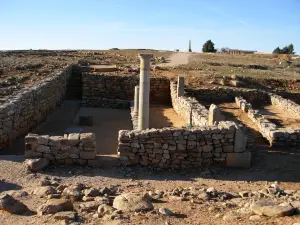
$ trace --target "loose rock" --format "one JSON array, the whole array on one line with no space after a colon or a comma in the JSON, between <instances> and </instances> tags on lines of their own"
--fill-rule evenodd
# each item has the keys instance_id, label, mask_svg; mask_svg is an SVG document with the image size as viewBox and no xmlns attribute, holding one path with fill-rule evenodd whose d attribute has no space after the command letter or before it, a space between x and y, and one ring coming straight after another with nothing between
<instances>
[{"instance_id":1,"label":"loose rock","mask_svg":"<svg viewBox=\"0 0 300 225\"><path fill-rule=\"evenodd\" d=\"M39 216L49 214L54 214L61 211L66 211L73 210L73 205L71 201L66 199L51 199L46 202L46 203L42 205L37 209L37 213Z\"/></svg>"},{"instance_id":2,"label":"loose rock","mask_svg":"<svg viewBox=\"0 0 300 225\"><path fill-rule=\"evenodd\" d=\"M7 194L3 194L5 195L0 195L0 210L3 210L13 214L22 214L22 213L30 211L26 205L15 199L11 196Z\"/></svg>"},{"instance_id":3,"label":"loose rock","mask_svg":"<svg viewBox=\"0 0 300 225\"><path fill-rule=\"evenodd\" d=\"M125 212L135 212L151 210L154 208L151 202L146 197L135 194L127 193L118 196L114 199L113 206L115 208L119 210L121 210Z\"/></svg>"},{"instance_id":4,"label":"loose rock","mask_svg":"<svg viewBox=\"0 0 300 225\"><path fill-rule=\"evenodd\" d=\"M48 166L50 161L48 160L50 159L44 158L40 158L38 159L27 159L25 162L27 166L28 169L33 172L37 172L43 169Z\"/></svg>"},{"instance_id":5,"label":"loose rock","mask_svg":"<svg viewBox=\"0 0 300 225\"><path fill-rule=\"evenodd\" d=\"M172 211L166 208L159 208L159 213L166 216L173 216L174 214Z\"/></svg>"},{"instance_id":6,"label":"loose rock","mask_svg":"<svg viewBox=\"0 0 300 225\"><path fill-rule=\"evenodd\" d=\"M256 202L251 205L251 211L256 214L259 215L264 215L270 217L276 217L289 216L293 215L294 211L294 208L289 204L282 205L278 205L274 202L270 200L261 200Z\"/></svg>"}]
</instances>

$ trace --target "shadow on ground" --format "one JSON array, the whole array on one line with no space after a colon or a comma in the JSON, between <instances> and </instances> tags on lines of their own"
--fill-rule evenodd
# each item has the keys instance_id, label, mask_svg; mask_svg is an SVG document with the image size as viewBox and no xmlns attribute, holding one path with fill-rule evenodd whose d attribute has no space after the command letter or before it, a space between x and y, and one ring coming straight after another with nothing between
<instances>
[{"instance_id":1,"label":"shadow on ground","mask_svg":"<svg viewBox=\"0 0 300 225\"><path fill-rule=\"evenodd\" d=\"M22 188L22 187L16 184L7 182L2 180L0 180L0 193L4 191L15 190L21 190Z\"/></svg>"}]
</instances>

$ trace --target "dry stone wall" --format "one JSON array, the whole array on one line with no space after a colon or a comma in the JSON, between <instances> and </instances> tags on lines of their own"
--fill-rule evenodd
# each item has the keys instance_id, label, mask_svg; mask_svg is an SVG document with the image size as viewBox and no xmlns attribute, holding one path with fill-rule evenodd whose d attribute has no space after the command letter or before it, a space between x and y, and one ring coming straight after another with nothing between
<instances>
[{"instance_id":1,"label":"dry stone wall","mask_svg":"<svg viewBox=\"0 0 300 225\"><path fill-rule=\"evenodd\" d=\"M250 167L251 154L244 149L235 148L236 126L235 122L223 121L216 126L204 127L196 127L192 129L176 128L150 129L141 131L133 130L123 130L119 131L119 141L118 154L123 165L139 164L146 165L155 165L164 168L175 168L198 167L210 165L214 163L230 166Z\"/></svg>"},{"instance_id":2,"label":"dry stone wall","mask_svg":"<svg viewBox=\"0 0 300 225\"><path fill-rule=\"evenodd\" d=\"M69 164L84 165L94 165L96 156L96 148L95 135L92 133L73 133L69 134L65 134L64 136L54 136L44 135L30 134L25 137L25 158L46 158L55 163Z\"/></svg>"},{"instance_id":3,"label":"dry stone wall","mask_svg":"<svg viewBox=\"0 0 300 225\"><path fill-rule=\"evenodd\" d=\"M65 95L67 82L72 72L72 66L68 66L65 70L57 72L51 77L45 79L39 83L27 89L23 89L14 95L1 100L0 113L0 149L6 147L17 137L26 134L47 116L63 99Z\"/></svg>"},{"instance_id":4,"label":"dry stone wall","mask_svg":"<svg viewBox=\"0 0 300 225\"><path fill-rule=\"evenodd\" d=\"M286 147L294 148L299 149L300 145L300 129L296 129L285 127L287 128L279 128L273 123L267 119L261 114L260 114L258 110L253 109L251 104L241 97L236 97L235 99L236 103L248 116L252 121L258 128L260 132L269 142L271 146ZM274 95L270 95L274 97L273 98L272 102L276 101L280 101L284 98ZM281 103L275 102L279 105ZM283 99L286 101L288 100Z\"/></svg>"},{"instance_id":5,"label":"dry stone wall","mask_svg":"<svg viewBox=\"0 0 300 225\"><path fill-rule=\"evenodd\" d=\"M240 88L222 87L217 87L210 89L211 88L206 88L194 90L195 89L186 89L187 95L189 96L193 96L197 99L200 100L204 100L212 103L216 102L225 101L234 101L235 97L238 96L243 96L246 100L250 102L254 102L258 104L262 104L271 103L270 100L269 93L264 91L253 89Z\"/></svg>"},{"instance_id":6,"label":"dry stone wall","mask_svg":"<svg viewBox=\"0 0 300 225\"><path fill-rule=\"evenodd\" d=\"M189 124L193 125L194 126L199 126L208 125L208 111L205 107L198 102L196 98L183 96L178 97L177 94L177 83L175 82L171 82L170 87L171 97L173 108L176 112L179 115Z\"/></svg>"},{"instance_id":7,"label":"dry stone wall","mask_svg":"<svg viewBox=\"0 0 300 225\"><path fill-rule=\"evenodd\" d=\"M130 76L126 75L113 76L105 73L104 74L84 73L82 75L83 93L83 97L82 102L84 106L101 107L124 108L130 108L130 102L134 97L134 87L139 84L139 77L134 75ZM166 104L170 103L170 81L165 77L150 77L150 102L160 104Z\"/></svg>"},{"instance_id":8,"label":"dry stone wall","mask_svg":"<svg viewBox=\"0 0 300 225\"><path fill-rule=\"evenodd\" d=\"M281 108L282 109L286 110L291 113L293 113L300 116L300 105L299 105L292 101L284 98L278 95L272 94L270 94L270 98L272 105L275 105Z\"/></svg>"}]
</instances>

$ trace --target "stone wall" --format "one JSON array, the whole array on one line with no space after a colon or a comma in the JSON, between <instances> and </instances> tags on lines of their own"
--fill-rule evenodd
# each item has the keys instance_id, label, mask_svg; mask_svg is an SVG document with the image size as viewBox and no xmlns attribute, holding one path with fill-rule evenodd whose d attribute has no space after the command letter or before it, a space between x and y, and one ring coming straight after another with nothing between
<instances>
[{"instance_id":1,"label":"stone wall","mask_svg":"<svg viewBox=\"0 0 300 225\"><path fill-rule=\"evenodd\" d=\"M139 77L134 75L130 76L126 75L113 76L105 73L104 74L84 73L82 74L83 94L83 100L82 102L84 106L101 107L110 107L117 108L125 106L129 109L129 101L134 99L134 87L139 84ZM150 77L150 102L157 104L170 104L170 81L165 77Z\"/></svg>"},{"instance_id":2,"label":"stone wall","mask_svg":"<svg viewBox=\"0 0 300 225\"><path fill-rule=\"evenodd\" d=\"M177 95L177 83L172 81L170 85L171 99L173 107L173 108L179 116L180 116L189 124L196 126L208 125L208 110L202 105L198 102L196 98L183 96L179 97Z\"/></svg>"},{"instance_id":3,"label":"stone wall","mask_svg":"<svg viewBox=\"0 0 300 225\"><path fill-rule=\"evenodd\" d=\"M258 128L260 133L270 142L270 146L285 147L296 148L297 150L300 146L300 129L296 129L285 127L287 128L279 128L273 123L267 119L261 114L260 114L258 110L253 109L251 104L241 97L235 97L236 103L248 116L252 121ZM272 102L277 101L282 98L279 96L271 95L271 99L273 98ZM288 100L283 99L286 101Z\"/></svg>"},{"instance_id":4,"label":"stone wall","mask_svg":"<svg viewBox=\"0 0 300 225\"><path fill-rule=\"evenodd\" d=\"M286 110L291 113L293 113L300 116L300 105L299 105L292 101L284 98L278 95L272 94L270 94L270 98L272 105L275 105L281 108L282 109Z\"/></svg>"},{"instance_id":5,"label":"stone wall","mask_svg":"<svg viewBox=\"0 0 300 225\"><path fill-rule=\"evenodd\" d=\"M253 89L240 88L224 87L216 87L212 89L207 88L205 89L186 89L187 95L189 96L193 96L198 100L202 100L207 101L212 103L216 102L227 101L234 101L235 97L238 96L243 96L243 98L250 102L254 102L257 104L267 104L271 103L270 100L269 93L264 91Z\"/></svg>"},{"instance_id":6,"label":"stone wall","mask_svg":"<svg viewBox=\"0 0 300 225\"><path fill-rule=\"evenodd\" d=\"M54 163L71 164L84 165L89 164L94 165L96 156L96 148L95 135L92 133L74 133L70 134L66 134L63 136L54 136L44 135L30 134L25 137L25 158L47 158Z\"/></svg>"},{"instance_id":7,"label":"stone wall","mask_svg":"<svg viewBox=\"0 0 300 225\"><path fill-rule=\"evenodd\" d=\"M35 85L26 89L21 90L13 96L1 100L0 113L0 149L6 147L17 137L26 134L40 122L55 108L60 104L64 97L66 92L66 84L72 72L72 67L68 66L65 70L57 72L51 77L47 78Z\"/></svg>"},{"instance_id":8,"label":"stone wall","mask_svg":"<svg viewBox=\"0 0 300 225\"><path fill-rule=\"evenodd\" d=\"M228 121L221 122L216 126L206 127L206 126L189 129L172 128L154 129L140 131L134 130L120 130L118 140L119 141L118 154L123 165L139 164L146 165L155 165L164 168L178 168L195 167L208 166L214 163L228 166L245 167L250 167L251 153L246 151L245 148L237 148L236 137L237 125L233 122Z\"/></svg>"}]
</instances>

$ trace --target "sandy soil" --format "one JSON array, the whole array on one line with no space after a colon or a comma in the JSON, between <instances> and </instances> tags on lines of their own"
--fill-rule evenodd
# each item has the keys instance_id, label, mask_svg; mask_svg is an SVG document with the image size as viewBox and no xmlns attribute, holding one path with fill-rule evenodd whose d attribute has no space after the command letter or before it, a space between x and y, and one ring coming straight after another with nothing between
<instances>
[{"instance_id":1,"label":"sandy soil","mask_svg":"<svg viewBox=\"0 0 300 225\"><path fill-rule=\"evenodd\" d=\"M73 123L68 126L82 129L87 132L92 132L96 134L97 152L99 154L117 154L118 138L118 134L119 130L131 130L132 126L130 116L130 110L117 109L105 108L91 108L81 107L78 112L74 119ZM88 115L93 116L93 126L78 126L79 116L81 115Z\"/></svg>"},{"instance_id":2,"label":"sandy soil","mask_svg":"<svg viewBox=\"0 0 300 225\"><path fill-rule=\"evenodd\" d=\"M187 125L183 119L177 114L171 106L159 105L151 105L150 110L150 119L149 123L151 128L155 128L172 127L180 127L185 126Z\"/></svg>"},{"instance_id":3,"label":"sandy soil","mask_svg":"<svg viewBox=\"0 0 300 225\"><path fill-rule=\"evenodd\" d=\"M296 115L293 113L286 110L284 110L274 105L268 105L261 108L259 108L259 110L266 118L280 127L284 127L299 128L300 130L300 116Z\"/></svg>"}]
</instances>

